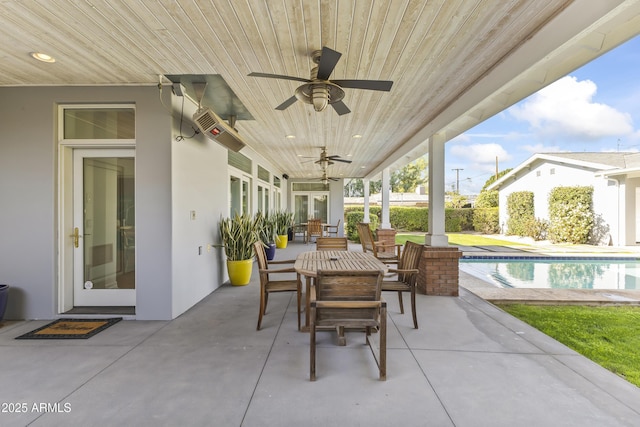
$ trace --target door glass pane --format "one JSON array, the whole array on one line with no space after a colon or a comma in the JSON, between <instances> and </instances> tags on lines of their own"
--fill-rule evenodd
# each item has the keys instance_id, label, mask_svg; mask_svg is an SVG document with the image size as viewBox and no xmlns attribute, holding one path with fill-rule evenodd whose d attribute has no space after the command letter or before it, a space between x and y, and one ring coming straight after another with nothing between
<instances>
[{"instance_id":1,"label":"door glass pane","mask_svg":"<svg viewBox=\"0 0 640 427\"><path fill-rule=\"evenodd\" d=\"M248 181L243 180L242 183L242 213L245 214L249 214L249 205L250 189L250 185Z\"/></svg>"},{"instance_id":2,"label":"door glass pane","mask_svg":"<svg viewBox=\"0 0 640 427\"><path fill-rule=\"evenodd\" d=\"M264 205L264 188L261 186L259 184L257 188L258 194L257 193L258 199L258 203L257 210L263 212L265 212Z\"/></svg>"},{"instance_id":3,"label":"door glass pane","mask_svg":"<svg viewBox=\"0 0 640 427\"><path fill-rule=\"evenodd\" d=\"M135 289L135 207L134 158L105 157L103 158L84 158L83 163L83 196L84 252L83 257L84 289Z\"/></svg>"},{"instance_id":4,"label":"door glass pane","mask_svg":"<svg viewBox=\"0 0 640 427\"><path fill-rule=\"evenodd\" d=\"M321 195L315 194L317 195L313 195L313 217L321 219L323 223L327 223L328 215L328 195Z\"/></svg>"},{"instance_id":5,"label":"door glass pane","mask_svg":"<svg viewBox=\"0 0 640 427\"><path fill-rule=\"evenodd\" d=\"M294 196L294 223L306 223L309 217L308 202L308 195L304 194L298 194Z\"/></svg>"},{"instance_id":6,"label":"door glass pane","mask_svg":"<svg viewBox=\"0 0 640 427\"><path fill-rule=\"evenodd\" d=\"M94 109L89 108L85 109L64 109L64 139L135 139L135 110L132 108L116 108Z\"/></svg>"},{"instance_id":7,"label":"door glass pane","mask_svg":"<svg viewBox=\"0 0 640 427\"><path fill-rule=\"evenodd\" d=\"M270 201L269 192L268 188L265 188L264 210L264 212L269 212L270 210Z\"/></svg>"},{"instance_id":8,"label":"door glass pane","mask_svg":"<svg viewBox=\"0 0 640 427\"><path fill-rule=\"evenodd\" d=\"M236 214L241 215L241 183L240 179L232 176L230 179L230 209L229 213L231 218L235 217Z\"/></svg>"}]
</instances>

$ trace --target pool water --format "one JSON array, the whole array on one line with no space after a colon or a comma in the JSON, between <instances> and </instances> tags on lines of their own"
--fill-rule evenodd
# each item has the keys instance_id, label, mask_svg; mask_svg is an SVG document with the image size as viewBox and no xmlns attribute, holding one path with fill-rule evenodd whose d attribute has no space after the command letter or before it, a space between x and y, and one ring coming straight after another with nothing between
<instances>
[{"instance_id":1,"label":"pool water","mask_svg":"<svg viewBox=\"0 0 640 427\"><path fill-rule=\"evenodd\" d=\"M460 270L479 278L486 280L500 287L509 288L595 289L603 289L636 290L640 289L640 260L612 259L592 259L560 258L528 259L515 258L464 258L460 260Z\"/></svg>"}]
</instances>

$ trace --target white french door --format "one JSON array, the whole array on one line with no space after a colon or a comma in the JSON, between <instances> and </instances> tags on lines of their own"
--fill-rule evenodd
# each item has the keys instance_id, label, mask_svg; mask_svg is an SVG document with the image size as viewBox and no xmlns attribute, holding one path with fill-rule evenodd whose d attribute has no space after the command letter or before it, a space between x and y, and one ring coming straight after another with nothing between
<instances>
[{"instance_id":1,"label":"white french door","mask_svg":"<svg viewBox=\"0 0 640 427\"><path fill-rule=\"evenodd\" d=\"M313 192L309 193L293 193L293 203L294 221L297 223L304 223L311 218L320 218L323 223L327 223L329 218L328 217L329 207L328 203L329 197L329 192Z\"/></svg>"},{"instance_id":2,"label":"white french door","mask_svg":"<svg viewBox=\"0 0 640 427\"><path fill-rule=\"evenodd\" d=\"M135 184L135 149L75 149L73 155L73 229L71 234L73 242L73 306L135 306Z\"/></svg>"}]
</instances>

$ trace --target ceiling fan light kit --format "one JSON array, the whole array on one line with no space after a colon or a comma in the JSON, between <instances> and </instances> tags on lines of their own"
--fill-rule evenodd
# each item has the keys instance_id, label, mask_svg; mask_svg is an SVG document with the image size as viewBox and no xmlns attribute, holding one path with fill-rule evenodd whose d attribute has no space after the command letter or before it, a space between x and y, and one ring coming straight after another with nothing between
<instances>
[{"instance_id":1,"label":"ceiling fan light kit","mask_svg":"<svg viewBox=\"0 0 640 427\"><path fill-rule=\"evenodd\" d=\"M380 80L338 80L330 81L329 78L342 54L325 46L323 48L312 53L312 60L319 66L312 68L310 79L291 76L254 72L250 73L249 76L299 81L304 83L295 90L294 95L275 108L279 110L284 110L299 100L305 103L313 105L315 111L322 112L328 105L332 106L338 115L342 115L352 112L342 101L345 95L344 88L362 89L380 91L390 91L393 82Z\"/></svg>"}]
</instances>

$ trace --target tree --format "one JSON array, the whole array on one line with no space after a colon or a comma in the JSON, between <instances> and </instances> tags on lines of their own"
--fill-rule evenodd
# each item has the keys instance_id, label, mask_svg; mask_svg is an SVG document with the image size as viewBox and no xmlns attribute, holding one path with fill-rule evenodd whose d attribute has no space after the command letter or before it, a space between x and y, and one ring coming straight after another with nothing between
<instances>
[{"instance_id":1,"label":"tree","mask_svg":"<svg viewBox=\"0 0 640 427\"><path fill-rule=\"evenodd\" d=\"M466 197L454 191L450 192L446 192L448 201L445 201L445 208L463 208L468 202Z\"/></svg>"},{"instance_id":2,"label":"tree","mask_svg":"<svg viewBox=\"0 0 640 427\"><path fill-rule=\"evenodd\" d=\"M498 207L499 203L499 195L497 190L482 190L479 194L475 201L475 208L489 208Z\"/></svg>"},{"instance_id":3,"label":"tree","mask_svg":"<svg viewBox=\"0 0 640 427\"><path fill-rule=\"evenodd\" d=\"M391 187L393 192L401 192L399 193L414 192L417 186L427 182L426 173L428 165L427 161L423 158L419 158L403 167L403 168L393 172L390 178Z\"/></svg>"},{"instance_id":4,"label":"tree","mask_svg":"<svg viewBox=\"0 0 640 427\"><path fill-rule=\"evenodd\" d=\"M482 191L484 191L487 187L493 183L498 179L510 172L513 168L508 168L498 173L497 176L493 175L487 180L481 190Z\"/></svg>"},{"instance_id":5,"label":"tree","mask_svg":"<svg viewBox=\"0 0 640 427\"><path fill-rule=\"evenodd\" d=\"M420 158L406 165L402 168L392 173L390 177L391 192L413 192L418 186L426 183L427 179L426 174L428 163L425 158ZM362 179L352 179L344 186L344 193L345 197L362 197L364 194L364 185ZM374 181L370 181L369 188L370 194L375 194L380 192L382 187L381 179Z\"/></svg>"},{"instance_id":6,"label":"tree","mask_svg":"<svg viewBox=\"0 0 640 427\"><path fill-rule=\"evenodd\" d=\"M344 187L344 197L364 197L364 183L362 179L357 178L355 179L351 179ZM370 194L380 193L381 188L382 184L380 180L376 181L370 181L369 186L369 190Z\"/></svg>"}]
</instances>

